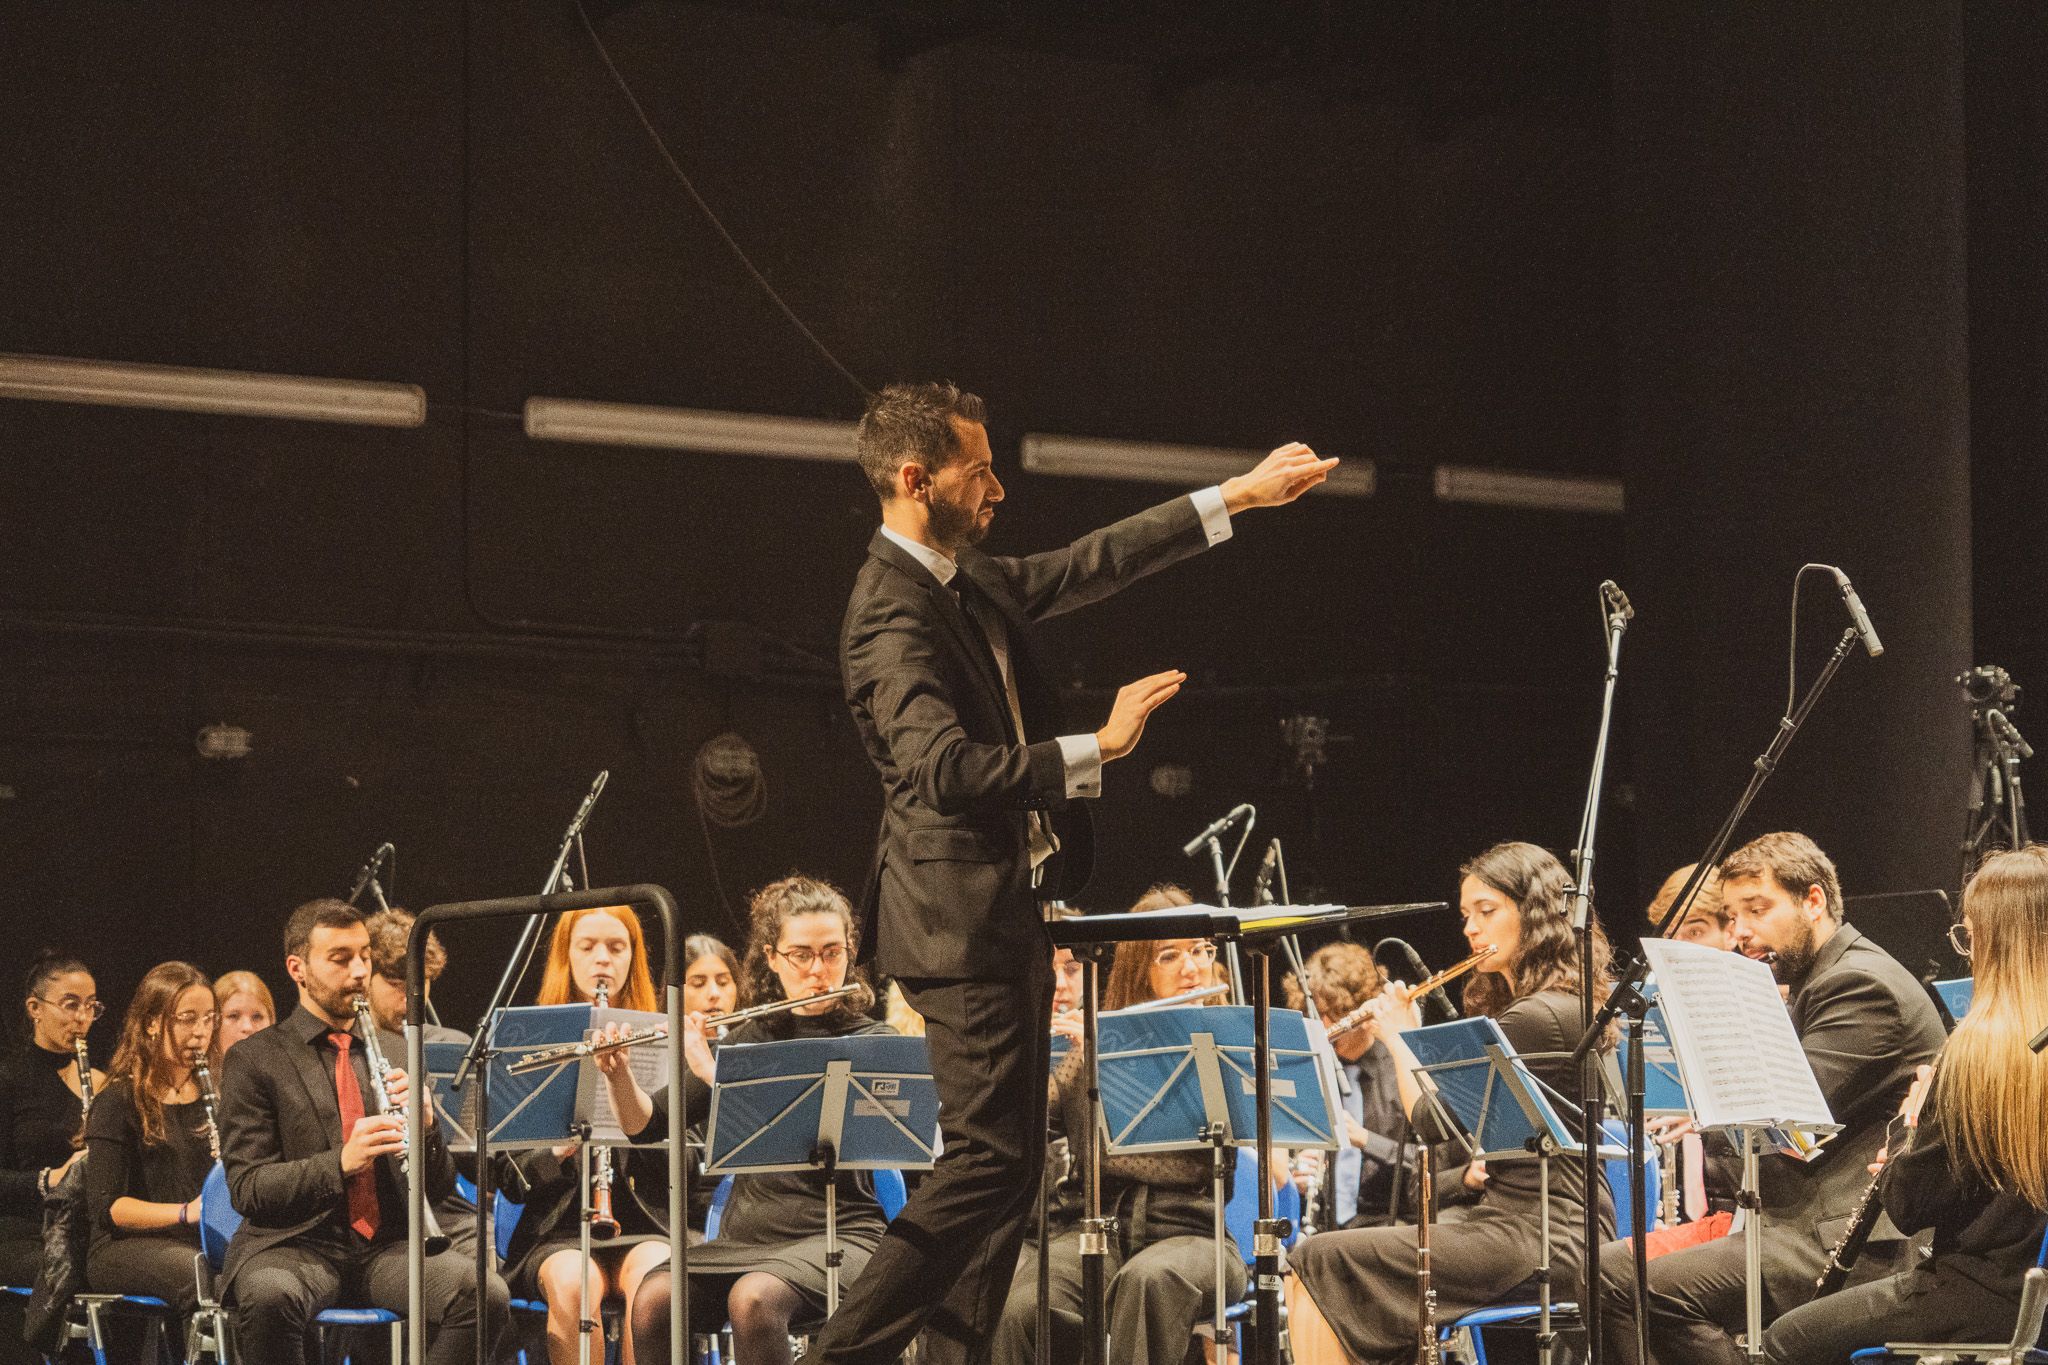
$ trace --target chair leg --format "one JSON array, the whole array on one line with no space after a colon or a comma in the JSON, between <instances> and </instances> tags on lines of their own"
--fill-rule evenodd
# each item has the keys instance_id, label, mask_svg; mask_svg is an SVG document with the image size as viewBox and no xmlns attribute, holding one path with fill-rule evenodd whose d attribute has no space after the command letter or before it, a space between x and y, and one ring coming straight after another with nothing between
<instances>
[{"instance_id":1,"label":"chair leg","mask_svg":"<svg viewBox=\"0 0 2048 1365\"><path fill-rule=\"evenodd\" d=\"M403 1365L404 1330L405 1324L402 1319L390 1324L390 1359L393 1365Z\"/></svg>"}]
</instances>

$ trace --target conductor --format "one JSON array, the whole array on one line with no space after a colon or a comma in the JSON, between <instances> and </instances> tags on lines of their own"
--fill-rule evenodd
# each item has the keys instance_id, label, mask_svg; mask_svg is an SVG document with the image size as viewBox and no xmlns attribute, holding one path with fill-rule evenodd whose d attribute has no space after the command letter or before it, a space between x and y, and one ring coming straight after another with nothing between
<instances>
[{"instance_id":1,"label":"conductor","mask_svg":"<svg viewBox=\"0 0 2048 1365\"><path fill-rule=\"evenodd\" d=\"M1099 796L1101 765L1132 752L1152 711L1176 695L1187 675L1168 669L1123 686L1099 730L1072 729L1035 648L1034 623L1103 599L1138 579L1229 538L1234 513L1293 502L1337 466L1297 442L1279 447L1247 473L1124 519L1057 550L1018 559L978 551L1005 494L988 444L983 400L948 383L894 384L874 396L858 428L859 463L881 500L882 524L858 573L841 629L840 658L848 705L885 791L884 813L862 903L862 946L923 1016L941 1105L943 1151L806 1357L806 1363L895 1361L922 1329L928 1361L983 1362L1007 1294L1043 1160L1052 969L1039 901L1074 893L1090 873L1093 835L1084 799Z\"/></svg>"}]
</instances>

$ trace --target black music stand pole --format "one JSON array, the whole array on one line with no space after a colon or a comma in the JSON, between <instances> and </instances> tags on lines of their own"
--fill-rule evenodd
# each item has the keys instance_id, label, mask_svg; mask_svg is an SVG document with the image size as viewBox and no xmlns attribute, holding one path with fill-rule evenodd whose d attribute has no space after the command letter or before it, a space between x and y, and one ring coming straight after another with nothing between
<instances>
[{"instance_id":1,"label":"black music stand pole","mask_svg":"<svg viewBox=\"0 0 2048 1365\"><path fill-rule=\"evenodd\" d=\"M1251 966L1254 1021L1255 1098L1257 1117L1257 1219L1254 1225L1254 1347L1252 1356L1257 1365L1281 1365L1280 1342L1281 1287L1280 1250L1291 1228L1289 1220L1274 1217L1272 1172L1272 1121L1269 953L1263 943L1253 942L1247 954Z\"/></svg>"},{"instance_id":2,"label":"black music stand pole","mask_svg":"<svg viewBox=\"0 0 2048 1365\"><path fill-rule=\"evenodd\" d=\"M1085 1217L1081 1224L1080 1257L1082 1275L1083 1365L1108 1365L1107 1279L1105 1262L1116 1231L1116 1218L1103 1216L1101 1197L1101 1142L1102 1112L1098 1064L1098 1018L1099 944L1077 944L1072 951L1083 958L1084 1070L1088 1101L1087 1131L1084 1145ZM1041 1338L1040 1351L1046 1350L1050 1334Z\"/></svg>"}]
</instances>

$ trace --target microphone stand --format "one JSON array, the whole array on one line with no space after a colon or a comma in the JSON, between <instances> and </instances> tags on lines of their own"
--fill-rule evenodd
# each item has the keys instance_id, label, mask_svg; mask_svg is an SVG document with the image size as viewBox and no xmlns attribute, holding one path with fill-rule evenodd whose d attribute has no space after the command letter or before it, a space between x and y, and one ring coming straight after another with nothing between
<instances>
[{"instance_id":1,"label":"microphone stand","mask_svg":"<svg viewBox=\"0 0 2048 1365\"><path fill-rule=\"evenodd\" d=\"M1767 748L1754 760L1749 781L1664 917L1652 930L1654 936L1665 937L1672 926L1681 923L1701 885L1726 853L1734 833L1758 793L1775 770L1811 710L1860 637L1854 628L1846 629L1829 658L1791 713L1782 716ZM1624 1011L1639 1019L1648 1006L1641 992L1648 973L1647 959L1638 952L1617 959L1617 984L1604 1004L1597 1010L1570 1057L1572 1067L1583 1069L1606 1029ZM1634 1313L1638 1342L1647 1334L1643 1304L1647 1286L1642 1265L1644 1238L1636 1240L1639 1258ZM1589 1342L1599 1339L1598 1299L1590 1299L1585 1310L1589 1315ZM1630 1123L1639 1129L1644 1119L1632 1094ZM1761 1341L1747 1342L1748 1359L1760 1361ZM1589 1266L1595 1253L1588 1247ZM1587 1287L1597 1292L1597 1281Z\"/></svg>"},{"instance_id":2,"label":"microphone stand","mask_svg":"<svg viewBox=\"0 0 2048 1365\"><path fill-rule=\"evenodd\" d=\"M377 848L359 871L346 899L347 904L354 906L367 888L371 892L379 911L388 911L390 907L384 891L377 878L377 873L386 859L395 857L395 850L391 842L385 842Z\"/></svg>"},{"instance_id":3,"label":"microphone stand","mask_svg":"<svg viewBox=\"0 0 2048 1365\"><path fill-rule=\"evenodd\" d=\"M1220 832L1210 834L1205 841L1210 855L1215 883L1218 908L1230 909L1230 875L1248 840L1256 819L1256 811L1247 807L1245 822L1236 848L1227 867L1222 853ZM1225 958L1231 976L1232 1002L1236 1006L1247 1003L1237 942L1233 939L1225 944Z\"/></svg>"},{"instance_id":4,"label":"microphone stand","mask_svg":"<svg viewBox=\"0 0 2048 1365\"><path fill-rule=\"evenodd\" d=\"M1621 643L1633 612L1617 587L1610 596L1608 582L1600 585L1606 640L1606 661L1601 714L1585 805L1574 851L1576 863L1571 901L1571 920L1578 937L1582 1027L1591 1030L1594 1018L1593 944L1596 925L1592 910L1596 836L1618 678ZM1600 1243L1598 1188L1601 1172L1598 1151L1605 1108L1597 1058L1589 1048L1578 1060L1584 1207L1584 1292L1580 1302L1587 1306L1587 1365L1601 1365L1601 1336L1597 1320ZM1635 1246L1643 1248L1644 1238L1638 1229Z\"/></svg>"}]
</instances>

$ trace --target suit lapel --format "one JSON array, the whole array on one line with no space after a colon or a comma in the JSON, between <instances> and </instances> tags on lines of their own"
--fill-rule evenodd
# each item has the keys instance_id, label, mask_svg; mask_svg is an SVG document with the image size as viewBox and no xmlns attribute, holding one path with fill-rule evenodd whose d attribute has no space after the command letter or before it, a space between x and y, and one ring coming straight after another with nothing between
<instances>
[{"instance_id":1,"label":"suit lapel","mask_svg":"<svg viewBox=\"0 0 2048 1365\"><path fill-rule=\"evenodd\" d=\"M330 1146L339 1147L346 1137L340 1134L341 1117L333 1073L324 1067L315 1043L293 1030L290 1045L294 1069L305 1089L310 1107L324 1135L333 1140L320 1142L314 1150L323 1150Z\"/></svg>"},{"instance_id":2,"label":"suit lapel","mask_svg":"<svg viewBox=\"0 0 2048 1365\"><path fill-rule=\"evenodd\" d=\"M952 590L935 579L931 572L877 530L868 549L871 555L894 568L926 595L933 605L933 613L952 635L958 650L972 662L998 716L1008 718L1007 697L991 651L980 629L969 620ZM1011 728L1005 718L1005 730Z\"/></svg>"}]
</instances>

